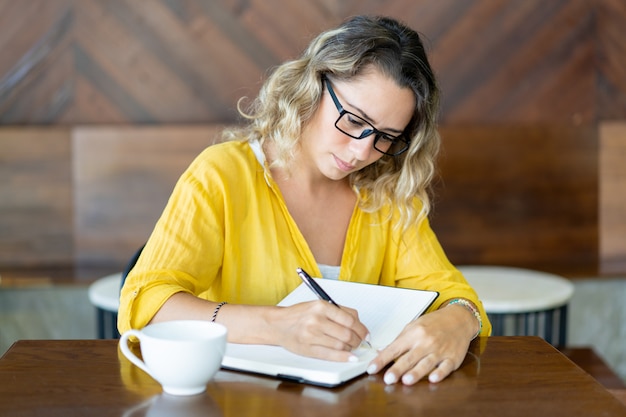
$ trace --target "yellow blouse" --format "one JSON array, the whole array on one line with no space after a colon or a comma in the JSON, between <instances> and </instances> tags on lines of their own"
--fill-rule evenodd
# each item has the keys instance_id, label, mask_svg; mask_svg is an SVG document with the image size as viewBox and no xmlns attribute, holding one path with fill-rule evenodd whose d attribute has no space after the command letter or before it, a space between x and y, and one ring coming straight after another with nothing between
<instances>
[{"instance_id":1,"label":"yellow blouse","mask_svg":"<svg viewBox=\"0 0 626 417\"><path fill-rule=\"evenodd\" d=\"M118 326L120 332L144 327L169 297L178 292L184 291L208 300L243 304L274 305L301 283L295 268L302 267L313 276L321 276L315 259L286 206L280 191L247 142L226 142L209 147L200 154L180 178L137 263L127 278L121 293ZM386 218L388 212L367 213L355 207L347 234L339 276L341 280L438 291L440 295L430 309L436 309L446 300L459 297L470 299L479 307L483 322L482 335L490 334L491 326L477 295L458 270L450 264L425 218L402 235L393 228L393 220L398 214L395 210L391 222Z\"/></svg>"}]
</instances>

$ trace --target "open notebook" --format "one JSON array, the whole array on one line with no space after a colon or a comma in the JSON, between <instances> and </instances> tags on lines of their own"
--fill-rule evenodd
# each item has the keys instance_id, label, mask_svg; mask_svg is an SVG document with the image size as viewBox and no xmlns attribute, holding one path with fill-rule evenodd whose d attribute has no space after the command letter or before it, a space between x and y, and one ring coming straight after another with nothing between
<instances>
[{"instance_id":1,"label":"open notebook","mask_svg":"<svg viewBox=\"0 0 626 417\"><path fill-rule=\"evenodd\" d=\"M222 367L226 369L262 374L309 384L331 387L340 385L366 372L370 360L374 358L377 350L391 343L409 322L423 313L438 296L437 292L399 288L334 280L316 279L320 286L340 305L357 309L360 319L370 331L372 349L359 348L355 353L360 361L351 363L329 361L300 356L278 346L237 344L228 343ZM277 305L286 306L318 299L305 284L301 284Z\"/></svg>"}]
</instances>

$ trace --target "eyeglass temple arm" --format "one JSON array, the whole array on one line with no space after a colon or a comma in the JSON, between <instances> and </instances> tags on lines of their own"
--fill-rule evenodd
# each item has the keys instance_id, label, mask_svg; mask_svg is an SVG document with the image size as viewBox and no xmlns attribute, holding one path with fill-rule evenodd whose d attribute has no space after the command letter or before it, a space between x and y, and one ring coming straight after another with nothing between
<instances>
[{"instance_id":1,"label":"eyeglass temple arm","mask_svg":"<svg viewBox=\"0 0 626 417\"><path fill-rule=\"evenodd\" d=\"M330 95L336 107L340 114L344 112L344 108L343 107L339 101L330 83L330 82L326 76L323 76L323 80Z\"/></svg>"}]
</instances>

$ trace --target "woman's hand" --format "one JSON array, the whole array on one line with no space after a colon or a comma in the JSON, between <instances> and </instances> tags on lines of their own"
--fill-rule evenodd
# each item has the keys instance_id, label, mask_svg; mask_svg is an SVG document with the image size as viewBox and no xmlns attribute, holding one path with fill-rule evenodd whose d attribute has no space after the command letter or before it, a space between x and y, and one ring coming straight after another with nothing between
<instances>
[{"instance_id":1,"label":"woman's hand","mask_svg":"<svg viewBox=\"0 0 626 417\"><path fill-rule=\"evenodd\" d=\"M317 300L287 307L228 304L220 309L216 321L228 327L228 341L235 343L280 345L291 351L302 355L336 361L349 361L358 359L352 352L367 336L369 332L360 321L356 310L346 307L338 307L327 302ZM170 297L153 318L152 323L180 319L190 319L205 320L214 314L217 303L201 299L189 293L181 292Z\"/></svg>"},{"instance_id":2,"label":"woman's hand","mask_svg":"<svg viewBox=\"0 0 626 417\"><path fill-rule=\"evenodd\" d=\"M359 346L362 341L368 336L368 330L359 320L356 310L345 307L338 308L330 303L322 301L313 301L276 309L276 315L272 320L276 330L278 343L290 351L303 355L327 360L340 361L354 361L359 359L351 351Z\"/></svg>"},{"instance_id":3,"label":"woman's hand","mask_svg":"<svg viewBox=\"0 0 626 417\"><path fill-rule=\"evenodd\" d=\"M406 385L412 385L428 374L430 382L438 382L442 380L459 367L464 359L470 343L477 330L478 324L476 319L468 309L459 305L449 305L443 308L424 315L408 324L400 335L389 345L379 352L378 356L372 360L368 369L368 373L373 374L384 368L389 363L396 361L385 373L384 380L386 384L393 384L399 381Z\"/></svg>"}]
</instances>

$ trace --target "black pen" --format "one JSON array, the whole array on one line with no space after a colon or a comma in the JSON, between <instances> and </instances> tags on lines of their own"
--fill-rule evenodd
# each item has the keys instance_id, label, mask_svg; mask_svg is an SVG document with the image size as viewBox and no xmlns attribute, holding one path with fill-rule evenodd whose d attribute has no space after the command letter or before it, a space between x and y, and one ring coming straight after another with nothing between
<instances>
[{"instance_id":1,"label":"black pen","mask_svg":"<svg viewBox=\"0 0 626 417\"><path fill-rule=\"evenodd\" d=\"M313 291L313 293L317 295L320 300L326 301L338 307L340 307L315 281L310 275L301 268L297 268L297 272L300 277L305 284Z\"/></svg>"},{"instance_id":2,"label":"black pen","mask_svg":"<svg viewBox=\"0 0 626 417\"><path fill-rule=\"evenodd\" d=\"M296 270L299 276L306 285L316 294L318 298L322 300L330 303L339 308L340 306L324 291L322 287L318 285L312 277L305 271L301 268L297 268ZM367 347L372 348L371 344L365 340L361 343L367 345Z\"/></svg>"}]
</instances>

